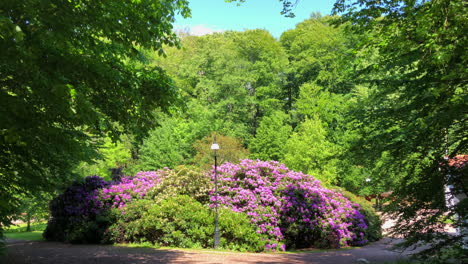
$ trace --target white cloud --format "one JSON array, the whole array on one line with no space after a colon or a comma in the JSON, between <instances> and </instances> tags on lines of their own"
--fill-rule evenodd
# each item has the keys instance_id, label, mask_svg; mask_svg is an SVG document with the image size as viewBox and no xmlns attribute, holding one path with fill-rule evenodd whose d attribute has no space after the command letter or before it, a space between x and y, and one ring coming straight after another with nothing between
<instances>
[{"instance_id":1,"label":"white cloud","mask_svg":"<svg viewBox=\"0 0 468 264\"><path fill-rule=\"evenodd\" d=\"M200 24L198 25L190 26L186 25L177 27L176 30L176 31L180 31L189 33L190 35L197 36L201 36L215 33L219 32L223 32L224 30L219 29L214 26L210 26L202 24Z\"/></svg>"}]
</instances>

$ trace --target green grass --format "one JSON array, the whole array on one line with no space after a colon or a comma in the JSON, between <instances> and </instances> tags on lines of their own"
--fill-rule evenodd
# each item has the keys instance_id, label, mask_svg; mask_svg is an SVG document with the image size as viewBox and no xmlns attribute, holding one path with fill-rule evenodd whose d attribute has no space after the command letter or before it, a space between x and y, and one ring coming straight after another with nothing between
<instances>
[{"instance_id":1,"label":"green grass","mask_svg":"<svg viewBox=\"0 0 468 264\"><path fill-rule=\"evenodd\" d=\"M146 242L147 243L123 243L113 244L113 246L121 247L138 248L147 248L160 249L162 248L157 245L154 245L150 243Z\"/></svg>"},{"instance_id":2,"label":"green grass","mask_svg":"<svg viewBox=\"0 0 468 264\"><path fill-rule=\"evenodd\" d=\"M10 227L5 230L5 233L9 233L26 232L27 224L25 223L21 224L19 224L10 226ZM30 225L31 231L44 231L47 225L47 223L46 221L43 221L39 222L30 223L32 224Z\"/></svg>"},{"instance_id":3,"label":"green grass","mask_svg":"<svg viewBox=\"0 0 468 264\"><path fill-rule=\"evenodd\" d=\"M238 251L234 251L226 249L222 249L204 248L190 248L170 247L165 247L167 246L162 247L158 245L154 245L154 244L148 242L145 242L141 243L123 243L115 244L113 245L119 247L140 248L148 248L164 250L178 250L196 252L235 252L239 253Z\"/></svg>"},{"instance_id":4,"label":"green grass","mask_svg":"<svg viewBox=\"0 0 468 264\"><path fill-rule=\"evenodd\" d=\"M40 241L44 240L42 236L42 234L46 227L47 223L45 221L41 222L31 223L31 230L30 232L26 232L27 224L20 224L11 226L7 229L5 230L4 234L5 238L11 239L26 240L36 241Z\"/></svg>"},{"instance_id":5,"label":"green grass","mask_svg":"<svg viewBox=\"0 0 468 264\"><path fill-rule=\"evenodd\" d=\"M27 240L36 241L42 241L44 240L42 236L42 231L33 231L31 232L10 232L12 233L6 232L4 233L5 237L9 239Z\"/></svg>"}]
</instances>

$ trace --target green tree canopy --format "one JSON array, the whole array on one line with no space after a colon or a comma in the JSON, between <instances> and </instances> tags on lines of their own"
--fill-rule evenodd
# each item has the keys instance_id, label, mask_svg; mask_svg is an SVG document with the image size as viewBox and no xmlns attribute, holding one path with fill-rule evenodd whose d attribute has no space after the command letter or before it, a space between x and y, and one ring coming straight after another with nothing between
<instances>
[{"instance_id":1,"label":"green tree canopy","mask_svg":"<svg viewBox=\"0 0 468 264\"><path fill-rule=\"evenodd\" d=\"M357 117L363 122L359 124L363 137L357 144L358 155L362 155L369 163L386 162L384 166L389 174L398 175L399 180L395 191L399 204L392 209L401 216L397 231L406 236L408 245L424 239L433 245L429 251L450 245L456 245L461 238L456 236L440 239L441 233L437 231L441 217L454 215L458 211L460 221L454 224L466 227L466 203L460 203L457 207L446 209L443 187L447 183L448 177L439 170L447 151L450 157L467 153L468 87L467 54L468 38L466 34L468 27L467 4L463 0L403 1L393 0L384 2L372 1L349 1L339 0L335 6L335 12L342 13L342 22L351 21L350 29L359 33L368 32L370 37L360 39L360 52L369 54L367 63L357 68L356 81L367 84L372 87L369 98L361 107ZM466 187L459 186L457 191L468 195ZM420 215L423 210L431 213ZM380 174L381 178L389 176Z\"/></svg>"},{"instance_id":2,"label":"green tree canopy","mask_svg":"<svg viewBox=\"0 0 468 264\"><path fill-rule=\"evenodd\" d=\"M165 68L174 79L176 84L181 90L181 96L185 104L179 111L184 112L183 117L187 119L199 120L197 116L200 112L212 125L212 130L247 141L254 135L262 115L268 115L273 111L284 107L285 101L282 89L282 77L288 65L287 55L279 43L266 30L248 30L243 32L226 32L198 37L194 36L182 36L183 49L167 49L169 56L164 59L155 59L157 63Z\"/></svg>"},{"instance_id":3,"label":"green tree canopy","mask_svg":"<svg viewBox=\"0 0 468 264\"><path fill-rule=\"evenodd\" d=\"M352 46L352 34L345 34L342 27L337 28L331 25L333 18L328 16L323 17L319 14L313 14L310 18L300 23L293 29L287 31L282 34L280 40L281 44L286 50L289 57L290 65L287 71L286 80L286 95L289 100L289 106L291 110L293 104L299 96L299 90L302 84L314 82L328 91L338 93L344 93L349 92L352 83L348 78L353 55L350 49Z\"/></svg>"},{"instance_id":4,"label":"green tree canopy","mask_svg":"<svg viewBox=\"0 0 468 264\"><path fill-rule=\"evenodd\" d=\"M132 148L131 139L128 135L123 135L118 142L114 142L108 137L103 138L101 143L98 148L98 157L90 161L86 161L80 162L78 166L73 171L84 177L92 175L97 175L106 179L107 180L111 180L112 172L113 169L121 170L132 163L132 154L131 152ZM97 137L93 140L99 140Z\"/></svg>"},{"instance_id":5,"label":"green tree canopy","mask_svg":"<svg viewBox=\"0 0 468 264\"><path fill-rule=\"evenodd\" d=\"M216 135L216 141L220 148L216 151L218 164L221 164L225 162L238 163L240 159L246 159L249 155L249 151L243 147L242 141L234 137L221 135L214 133L199 140L194 143L194 148L196 149L197 153L194 160L196 165L203 169L207 169L211 168L214 164L214 151L210 149L213 143Z\"/></svg>"},{"instance_id":6,"label":"green tree canopy","mask_svg":"<svg viewBox=\"0 0 468 264\"><path fill-rule=\"evenodd\" d=\"M285 146L286 150L284 157L284 162L290 169L303 172L314 176L325 184L336 184L337 170L336 164L338 160L336 159L337 150L337 146L329 141L327 139L327 132L322 122L318 117L315 116L310 119L307 119L297 127Z\"/></svg>"},{"instance_id":7,"label":"green tree canopy","mask_svg":"<svg viewBox=\"0 0 468 264\"><path fill-rule=\"evenodd\" d=\"M178 45L177 37L172 31L172 23L177 12L185 16L190 15L186 0L93 1L89 0L72 1L64 0L5 0L0 2L0 102L0 207L0 222L8 224L7 216L18 203L11 194L26 192L35 189L47 189L61 183L74 165L90 157L95 147L89 135L108 135L115 139L123 132L130 131L140 138L153 124L151 112L157 107L167 107L175 93L171 80L162 69L134 63L139 56L138 47L155 50L162 54L164 45Z\"/></svg>"},{"instance_id":8,"label":"green tree canopy","mask_svg":"<svg viewBox=\"0 0 468 264\"><path fill-rule=\"evenodd\" d=\"M284 154L286 150L285 145L292 131L292 129L288 122L289 117L281 111L274 111L271 115L263 117L258 128L255 136L252 140L249 146L249 150L253 153L250 154L254 158L266 161L269 160L277 160L275 161L283 160Z\"/></svg>"}]
</instances>

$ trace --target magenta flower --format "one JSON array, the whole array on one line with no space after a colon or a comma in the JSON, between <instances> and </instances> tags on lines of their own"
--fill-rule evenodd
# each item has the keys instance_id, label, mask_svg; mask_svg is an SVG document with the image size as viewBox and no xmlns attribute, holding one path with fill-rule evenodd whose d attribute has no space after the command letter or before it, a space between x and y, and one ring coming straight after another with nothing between
<instances>
[{"instance_id":1,"label":"magenta flower","mask_svg":"<svg viewBox=\"0 0 468 264\"><path fill-rule=\"evenodd\" d=\"M219 185L219 194L218 201L220 205L230 208L234 211L247 213L250 217L253 224L258 225L257 233L267 234L271 242L266 241L265 250L273 250L277 248L284 250L287 244L297 247L304 246L311 246L318 241L331 247L339 247L366 243L358 232L365 232L367 226L362 215L359 211L359 205L353 204L341 194L322 187L319 181L309 175L289 170L285 165L275 161L241 160L239 164L226 163L218 167ZM214 189L211 193L211 207L215 201ZM301 245L294 244L290 241L302 240ZM214 170L211 175L214 179Z\"/></svg>"}]
</instances>

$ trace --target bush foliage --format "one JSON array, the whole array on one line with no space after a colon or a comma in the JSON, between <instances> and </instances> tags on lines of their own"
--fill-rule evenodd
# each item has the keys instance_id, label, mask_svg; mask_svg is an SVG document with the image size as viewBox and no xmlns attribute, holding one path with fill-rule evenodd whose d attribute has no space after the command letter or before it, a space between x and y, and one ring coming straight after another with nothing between
<instances>
[{"instance_id":1,"label":"bush foliage","mask_svg":"<svg viewBox=\"0 0 468 264\"><path fill-rule=\"evenodd\" d=\"M353 245L362 245L368 242L365 236L368 227L360 211L361 207L357 204L351 202L340 193L322 187L319 181L309 175L292 171L280 163L274 161L268 162L247 160L243 160L238 164L226 163L219 167L220 177L220 193L218 199L219 203L235 211L245 213L250 216L252 223L256 224L258 228L257 232L267 235L270 240L265 249L277 249L284 250L286 246L296 248L308 247L313 246L323 248L335 248ZM211 201L215 201L216 197L212 194Z\"/></svg>"},{"instance_id":2,"label":"bush foliage","mask_svg":"<svg viewBox=\"0 0 468 264\"><path fill-rule=\"evenodd\" d=\"M106 234L105 239L110 242L149 242L156 245L163 246L171 246L188 248L204 248L211 247L213 243L214 227L213 229L214 218L213 214L208 207L203 205L194 199L186 195L178 195L155 203L149 200L140 200L130 204L126 207L125 214L117 212L117 222L111 226ZM219 215L219 222L221 231L220 248L234 249L244 251L262 251L264 243L261 235L257 234L255 228L250 222L246 215L223 209Z\"/></svg>"},{"instance_id":3,"label":"bush foliage","mask_svg":"<svg viewBox=\"0 0 468 264\"><path fill-rule=\"evenodd\" d=\"M382 238L382 221L380 217L375 210L372 205L372 203L361 197L359 197L350 192L343 189L336 189L341 193L349 200L354 203L360 204L361 208L360 211L364 216L365 223L369 227L365 233L365 239L371 242L376 241Z\"/></svg>"},{"instance_id":4,"label":"bush foliage","mask_svg":"<svg viewBox=\"0 0 468 264\"><path fill-rule=\"evenodd\" d=\"M285 165L272 161L268 162L247 160L241 160L240 164L226 163L218 167L219 183L219 196L214 196L213 173L207 174L191 168L181 166L174 170L166 169L138 173L133 177L123 177L121 181L109 183L96 176L88 177L81 183L76 183L51 202L52 215L44 235L45 239L83 243L126 243L130 242L151 243L156 245L197 248L204 248L213 246L214 224L213 208L217 198L219 203L220 248L244 251L273 251L306 247L337 248L345 246L363 245L380 237L380 221L370 205L366 204L362 206L355 202L363 203L351 194L324 188L314 177L289 170Z\"/></svg>"},{"instance_id":5,"label":"bush foliage","mask_svg":"<svg viewBox=\"0 0 468 264\"><path fill-rule=\"evenodd\" d=\"M197 169L184 166L180 166L173 170L166 170L164 176L164 180L150 189L146 195L146 199L157 200L157 201L180 195L188 195L203 204L208 204L209 200L209 191L214 188L214 185L210 179L205 173L198 170Z\"/></svg>"}]
</instances>

